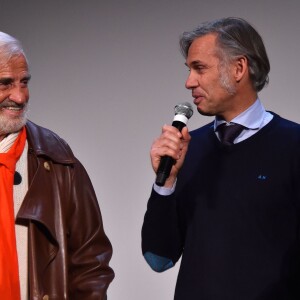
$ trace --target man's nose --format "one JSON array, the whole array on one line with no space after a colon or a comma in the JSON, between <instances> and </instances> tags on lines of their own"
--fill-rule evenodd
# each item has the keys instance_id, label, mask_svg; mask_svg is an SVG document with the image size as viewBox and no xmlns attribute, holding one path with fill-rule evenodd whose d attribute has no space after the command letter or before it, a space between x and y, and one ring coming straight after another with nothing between
<instances>
[{"instance_id":1,"label":"man's nose","mask_svg":"<svg viewBox=\"0 0 300 300\"><path fill-rule=\"evenodd\" d=\"M27 88L23 88L17 85L10 90L10 92L9 99L17 103L21 104L27 101L28 99L28 92Z\"/></svg>"},{"instance_id":2,"label":"man's nose","mask_svg":"<svg viewBox=\"0 0 300 300\"><path fill-rule=\"evenodd\" d=\"M185 86L187 89L191 89L196 87L198 86L198 82L192 71L189 74L189 75L186 81Z\"/></svg>"}]
</instances>

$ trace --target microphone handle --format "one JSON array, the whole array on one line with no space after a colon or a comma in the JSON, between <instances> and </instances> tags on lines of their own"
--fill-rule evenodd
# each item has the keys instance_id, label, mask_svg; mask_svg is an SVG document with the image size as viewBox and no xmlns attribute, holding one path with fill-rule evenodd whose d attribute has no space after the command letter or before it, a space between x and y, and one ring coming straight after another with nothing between
<instances>
[{"instance_id":1,"label":"microphone handle","mask_svg":"<svg viewBox=\"0 0 300 300\"><path fill-rule=\"evenodd\" d=\"M165 183L170 174L172 167L175 162L175 160L171 157L167 156L163 156L161 159L157 172L156 180L155 183L159 186L164 186ZM172 123L172 126L176 128L181 132L181 131L186 125L186 124L180 121L176 120L175 119Z\"/></svg>"}]
</instances>

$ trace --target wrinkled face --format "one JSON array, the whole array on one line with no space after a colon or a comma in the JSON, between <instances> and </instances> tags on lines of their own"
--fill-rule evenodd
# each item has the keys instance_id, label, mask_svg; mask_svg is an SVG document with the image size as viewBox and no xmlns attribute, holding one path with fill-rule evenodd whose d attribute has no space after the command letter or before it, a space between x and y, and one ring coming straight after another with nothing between
<instances>
[{"instance_id":1,"label":"wrinkled face","mask_svg":"<svg viewBox=\"0 0 300 300\"><path fill-rule=\"evenodd\" d=\"M190 70L190 73L186 82L186 88L191 90L195 105L201 114L211 116L216 115L223 116L233 109L234 102L233 98L235 94L235 90L234 79L231 70L231 64L224 66L220 64L220 60L217 54L216 36L213 34L208 34L194 40L189 49L186 64Z\"/></svg>"},{"instance_id":2,"label":"wrinkled face","mask_svg":"<svg viewBox=\"0 0 300 300\"><path fill-rule=\"evenodd\" d=\"M13 56L7 63L0 63L0 140L2 140L7 134L18 131L26 123L26 115L28 104L29 96L28 83L30 79L30 75L28 70L28 66L25 58L22 54L17 56Z\"/></svg>"}]
</instances>

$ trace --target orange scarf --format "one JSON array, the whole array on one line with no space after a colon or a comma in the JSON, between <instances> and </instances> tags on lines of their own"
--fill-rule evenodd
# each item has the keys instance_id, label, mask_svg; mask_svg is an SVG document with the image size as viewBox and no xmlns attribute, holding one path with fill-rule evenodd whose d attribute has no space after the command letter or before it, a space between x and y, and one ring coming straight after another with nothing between
<instances>
[{"instance_id":1,"label":"orange scarf","mask_svg":"<svg viewBox=\"0 0 300 300\"><path fill-rule=\"evenodd\" d=\"M0 298L4 300L20 300L20 287L19 280L18 261L16 245L14 209L13 200L13 188L14 176L16 164L24 149L26 138L26 131L24 126L23 128L12 146L7 153L0 153Z\"/></svg>"}]
</instances>

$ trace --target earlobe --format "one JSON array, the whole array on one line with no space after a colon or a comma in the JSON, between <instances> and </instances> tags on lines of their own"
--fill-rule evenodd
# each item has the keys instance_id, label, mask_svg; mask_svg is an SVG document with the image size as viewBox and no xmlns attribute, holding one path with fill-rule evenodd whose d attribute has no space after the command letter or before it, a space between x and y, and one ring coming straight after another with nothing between
<instances>
[{"instance_id":1,"label":"earlobe","mask_svg":"<svg viewBox=\"0 0 300 300\"><path fill-rule=\"evenodd\" d=\"M248 75L248 61L246 57L245 56L241 56L236 60L235 69L235 76L236 82L240 82L245 76L247 73Z\"/></svg>"}]
</instances>

